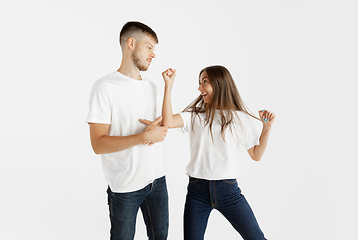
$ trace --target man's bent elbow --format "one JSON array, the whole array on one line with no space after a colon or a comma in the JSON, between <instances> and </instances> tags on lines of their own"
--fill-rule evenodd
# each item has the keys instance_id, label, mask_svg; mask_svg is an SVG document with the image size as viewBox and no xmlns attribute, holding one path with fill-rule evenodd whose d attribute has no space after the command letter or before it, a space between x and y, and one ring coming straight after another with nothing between
<instances>
[{"instance_id":1,"label":"man's bent elbow","mask_svg":"<svg viewBox=\"0 0 358 240\"><path fill-rule=\"evenodd\" d=\"M252 158L254 161L259 162L261 159L262 158Z\"/></svg>"},{"instance_id":2,"label":"man's bent elbow","mask_svg":"<svg viewBox=\"0 0 358 240\"><path fill-rule=\"evenodd\" d=\"M251 156L252 160L257 161L255 162L259 162L261 160L262 156Z\"/></svg>"},{"instance_id":3,"label":"man's bent elbow","mask_svg":"<svg viewBox=\"0 0 358 240\"><path fill-rule=\"evenodd\" d=\"M93 145L92 144L92 149L95 154L97 155L101 154L100 150L96 147Z\"/></svg>"},{"instance_id":4,"label":"man's bent elbow","mask_svg":"<svg viewBox=\"0 0 358 240\"><path fill-rule=\"evenodd\" d=\"M92 148L93 152L97 155L103 154L106 153L102 151L104 150L102 149L97 145L99 144L92 143L91 146L92 144Z\"/></svg>"}]
</instances>

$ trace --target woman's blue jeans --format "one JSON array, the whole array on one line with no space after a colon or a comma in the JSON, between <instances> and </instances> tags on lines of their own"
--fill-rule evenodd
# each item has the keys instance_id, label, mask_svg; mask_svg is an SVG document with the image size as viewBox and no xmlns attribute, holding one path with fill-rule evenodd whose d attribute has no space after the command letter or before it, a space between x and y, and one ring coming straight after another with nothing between
<instances>
[{"instance_id":1,"label":"woman's blue jeans","mask_svg":"<svg viewBox=\"0 0 358 240\"><path fill-rule=\"evenodd\" d=\"M189 181L184 213L184 240L203 240L210 213L213 209L217 209L231 224L245 240L264 240L265 238L263 233L260 228L252 210L245 198L242 194L236 179L218 180L212 181L190 177Z\"/></svg>"},{"instance_id":2,"label":"woman's blue jeans","mask_svg":"<svg viewBox=\"0 0 358 240\"><path fill-rule=\"evenodd\" d=\"M167 239L169 222L168 205L168 196L165 176L156 180L142 189L134 192L124 193L115 193L108 187L107 191L108 195L108 202L111 222L110 239L113 240L130 240L134 239L136 221L138 210L140 207L146 226L148 239L163 240Z\"/></svg>"}]
</instances>

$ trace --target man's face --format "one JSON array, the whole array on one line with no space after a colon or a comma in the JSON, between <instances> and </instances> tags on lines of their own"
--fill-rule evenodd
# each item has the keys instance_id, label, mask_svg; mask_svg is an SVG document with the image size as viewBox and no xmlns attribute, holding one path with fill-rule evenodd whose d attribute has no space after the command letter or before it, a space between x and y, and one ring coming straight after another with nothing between
<instances>
[{"instance_id":1,"label":"man's face","mask_svg":"<svg viewBox=\"0 0 358 240\"><path fill-rule=\"evenodd\" d=\"M152 60L156 55L154 54L156 42L153 38L147 35L146 35L138 42L137 42L135 46L133 51L132 56L133 63L137 66L140 71L147 71L150 65Z\"/></svg>"}]
</instances>

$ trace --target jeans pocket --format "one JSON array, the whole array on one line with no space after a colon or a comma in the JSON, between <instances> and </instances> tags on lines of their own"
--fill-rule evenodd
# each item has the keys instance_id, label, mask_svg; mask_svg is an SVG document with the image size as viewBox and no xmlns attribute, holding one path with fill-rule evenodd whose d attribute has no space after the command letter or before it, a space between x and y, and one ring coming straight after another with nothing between
<instances>
[{"instance_id":1,"label":"jeans pocket","mask_svg":"<svg viewBox=\"0 0 358 240\"><path fill-rule=\"evenodd\" d=\"M109 186L108 185L107 192L107 201L108 205L111 205L113 196L113 194Z\"/></svg>"},{"instance_id":2,"label":"jeans pocket","mask_svg":"<svg viewBox=\"0 0 358 240\"><path fill-rule=\"evenodd\" d=\"M223 182L230 184L234 184L237 183L237 179L224 179Z\"/></svg>"},{"instance_id":3,"label":"jeans pocket","mask_svg":"<svg viewBox=\"0 0 358 240\"><path fill-rule=\"evenodd\" d=\"M194 183L198 181L200 179L192 177L189 176L189 183Z\"/></svg>"}]
</instances>

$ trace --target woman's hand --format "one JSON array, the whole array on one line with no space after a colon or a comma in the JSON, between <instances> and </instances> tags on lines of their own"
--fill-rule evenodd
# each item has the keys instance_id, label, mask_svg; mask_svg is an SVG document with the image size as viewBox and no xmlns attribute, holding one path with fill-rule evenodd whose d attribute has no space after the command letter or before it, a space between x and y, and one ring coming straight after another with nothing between
<instances>
[{"instance_id":1,"label":"woman's hand","mask_svg":"<svg viewBox=\"0 0 358 240\"><path fill-rule=\"evenodd\" d=\"M265 110L260 110L259 113L260 118L263 123L263 126L266 127L271 127L275 121L276 117L275 113L272 112L264 109Z\"/></svg>"},{"instance_id":2,"label":"woman's hand","mask_svg":"<svg viewBox=\"0 0 358 240\"><path fill-rule=\"evenodd\" d=\"M269 137L271 130L271 128L276 118L276 116L273 112L265 110L260 110L259 113L260 118L263 123L263 126L262 131L260 136L259 145L256 145L248 150L248 152L252 159L256 161L259 161L262 157L264 153L267 146Z\"/></svg>"},{"instance_id":3,"label":"woman's hand","mask_svg":"<svg viewBox=\"0 0 358 240\"><path fill-rule=\"evenodd\" d=\"M162 75L166 85L172 86L176 76L176 70L171 68L168 69L162 73Z\"/></svg>"}]
</instances>

